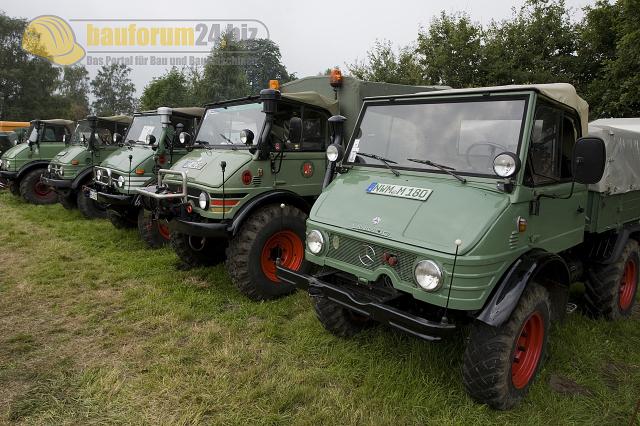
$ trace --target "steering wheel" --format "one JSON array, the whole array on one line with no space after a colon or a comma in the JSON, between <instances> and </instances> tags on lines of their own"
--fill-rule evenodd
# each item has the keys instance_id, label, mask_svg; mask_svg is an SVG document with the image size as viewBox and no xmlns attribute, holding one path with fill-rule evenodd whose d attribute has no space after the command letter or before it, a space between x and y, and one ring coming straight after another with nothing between
<instances>
[{"instance_id":1,"label":"steering wheel","mask_svg":"<svg viewBox=\"0 0 640 426\"><path fill-rule=\"evenodd\" d=\"M493 171L492 162L497 152L501 152L508 151L508 148L502 145L487 141L483 141L472 144L468 147L465 153L466 160L468 167L472 169L476 168L471 164L470 153L475 147L484 146L489 148L489 153L488 155L489 161L487 164L487 168Z\"/></svg>"}]
</instances>

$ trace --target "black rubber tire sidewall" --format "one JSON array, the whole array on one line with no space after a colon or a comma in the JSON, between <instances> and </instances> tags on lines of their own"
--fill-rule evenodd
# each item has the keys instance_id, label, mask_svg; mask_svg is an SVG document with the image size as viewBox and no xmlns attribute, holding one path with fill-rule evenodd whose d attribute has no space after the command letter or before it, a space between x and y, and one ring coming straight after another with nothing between
<instances>
[{"instance_id":1,"label":"black rubber tire sidewall","mask_svg":"<svg viewBox=\"0 0 640 426\"><path fill-rule=\"evenodd\" d=\"M225 257L226 241L207 238L205 242L202 250L194 250L189 243L189 236L181 233L171 232L170 245L180 260L188 267L211 266L218 264L224 261ZM194 238L201 238L199 237L191 237Z\"/></svg>"},{"instance_id":2,"label":"black rubber tire sidewall","mask_svg":"<svg viewBox=\"0 0 640 426\"><path fill-rule=\"evenodd\" d=\"M135 214L127 212L123 214L115 210L107 209L107 218L115 228L120 229L129 229L137 227L137 220L138 212L136 209Z\"/></svg>"},{"instance_id":3,"label":"black rubber tire sidewall","mask_svg":"<svg viewBox=\"0 0 640 426\"><path fill-rule=\"evenodd\" d=\"M107 218L107 213L106 209L102 209L96 201L91 199L85 195L83 191L77 191L76 195L77 203L78 208L83 215L88 219L100 219Z\"/></svg>"},{"instance_id":4,"label":"black rubber tire sidewall","mask_svg":"<svg viewBox=\"0 0 640 426\"><path fill-rule=\"evenodd\" d=\"M359 318L357 314L332 301L322 297L312 297L312 299L316 316L325 329L335 335L342 337L351 337L370 327L374 323L371 319Z\"/></svg>"},{"instance_id":5,"label":"black rubber tire sidewall","mask_svg":"<svg viewBox=\"0 0 640 426\"><path fill-rule=\"evenodd\" d=\"M77 197L76 195L73 191L65 195L61 194L58 195L58 200L59 202L65 209L70 210L77 208Z\"/></svg>"}]
</instances>

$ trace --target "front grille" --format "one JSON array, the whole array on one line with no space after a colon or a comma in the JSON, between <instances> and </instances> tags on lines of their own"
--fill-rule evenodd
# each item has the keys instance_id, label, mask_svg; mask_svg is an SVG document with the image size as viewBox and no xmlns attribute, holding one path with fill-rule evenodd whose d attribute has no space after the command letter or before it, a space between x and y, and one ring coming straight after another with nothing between
<instances>
[{"instance_id":1,"label":"front grille","mask_svg":"<svg viewBox=\"0 0 640 426\"><path fill-rule=\"evenodd\" d=\"M416 259L415 255L366 241L356 239L337 234L329 234L327 243L328 247L327 257L352 265L370 270L374 270L386 264L383 258L384 253L396 256L398 259L398 264L393 268L397 273L401 280L410 283L415 286L413 268ZM370 265L366 265L361 262L359 257L369 248L376 252L372 257L374 262Z\"/></svg>"}]
</instances>

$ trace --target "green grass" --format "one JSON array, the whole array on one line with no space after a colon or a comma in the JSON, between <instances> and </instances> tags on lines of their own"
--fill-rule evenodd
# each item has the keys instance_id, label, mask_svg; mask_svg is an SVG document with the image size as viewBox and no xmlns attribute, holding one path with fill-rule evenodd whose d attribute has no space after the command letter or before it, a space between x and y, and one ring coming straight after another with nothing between
<instances>
[{"instance_id":1,"label":"green grass","mask_svg":"<svg viewBox=\"0 0 640 426\"><path fill-rule=\"evenodd\" d=\"M315 318L308 297L301 292L275 302L253 303L236 292L222 266L184 271L176 270L176 258L170 250L147 251L134 231L115 230L107 221L88 221L60 206L30 206L4 192L0 196L0 423L22 422L26 423L297 424L570 424L629 424L640 393L640 314L637 309L632 319L617 323L595 321L575 312L551 337L551 356L526 401L512 412L496 412L467 398L461 383L461 362L464 343L464 331L444 343L430 344L380 326L349 340L337 338L326 332ZM583 388L571 394L559 393L548 384L553 376L572 379Z\"/></svg>"}]
</instances>

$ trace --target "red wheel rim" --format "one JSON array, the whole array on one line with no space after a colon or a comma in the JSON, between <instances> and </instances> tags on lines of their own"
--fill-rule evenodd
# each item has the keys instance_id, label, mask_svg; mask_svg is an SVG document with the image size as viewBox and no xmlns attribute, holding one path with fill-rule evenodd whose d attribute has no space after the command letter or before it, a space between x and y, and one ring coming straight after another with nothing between
<instances>
[{"instance_id":1,"label":"red wheel rim","mask_svg":"<svg viewBox=\"0 0 640 426\"><path fill-rule=\"evenodd\" d=\"M619 306L622 311L628 310L632 305L636 290L638 278L636 261L633 259L629 259L626 264L620 286L619 299Z\"/></svg>"},{"instance_id":2,"label":"red wheel rim","mask_svg":"<svg viewBox=\"0 0 640 426\"><path fill-rule=\"evenodd\" d=\"M170 239L170 232L169 227L167 222L163 220L158 220L157 222L157 226L158 232L163 239L168 240Z\"/></svg>"},{"instance_id":3,"label":"red wheel rim","mask_svg":"<svg viewBox=\"0 0 640 426\"><path fill-rule=\"evenodd\" d=\"M276 275L275 261L279 256L281 265L288 269L294 270L298 270L302 264L304 253L304 246L302 241L295 232L288 230L284 230L278 232L270 237L265 244L262 250L261 257L261 265L263 272L267 278L274 282L280 282Z\"/></svg>"},{"instance_id":4,"label":"red wheel rim","mask_svg":"<svg viewBox=\"0 0 640 426\"><path fill-rule=\"evenodd\" d=\"M531 314L525 322L516 341L512 362L512 382L515 388L522 389L530 382L534 375L541 356L543 346L545 329L543 316L537 311Z\"/></svg>"},{"instance_id":5,"label":"red wheel rim","mask_svg":"<svg viewBox=\"0 0 640 426\"><path fill-rule=\"evenodd\" d=\"M37 196L41 197L45 197L51 193L52 192L51 188L39 181L35 183L34 190L34 191Z\"/></svg>"}]
</instances>

